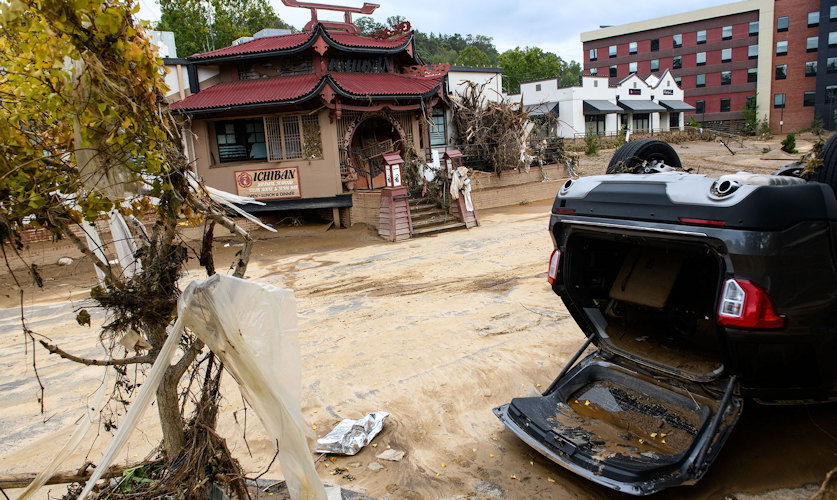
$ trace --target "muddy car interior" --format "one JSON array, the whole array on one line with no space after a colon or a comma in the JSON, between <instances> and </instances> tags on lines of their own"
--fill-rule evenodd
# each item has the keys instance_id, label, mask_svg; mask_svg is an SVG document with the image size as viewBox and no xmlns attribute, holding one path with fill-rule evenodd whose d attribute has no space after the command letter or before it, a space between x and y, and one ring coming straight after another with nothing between
<instances>
[{"instance_id":1,"label":"muddy car interior","mask_svg":"<svg viewBox=\"0 0 837 500\"><path fill-rule=\"evenodd\" d=\"M669 373L696 381L707 381L717 378L723 371L723 344L720 332L715 323L716 300L722 274L720 257L709 247L694 245L677 246L668 241L664 245L655 245L652 239L617 238L612 235L579 232L569 238L564 258L568 260L566 280L568 293L597 327L604 348Z\"/></svg>"}]
</instances>

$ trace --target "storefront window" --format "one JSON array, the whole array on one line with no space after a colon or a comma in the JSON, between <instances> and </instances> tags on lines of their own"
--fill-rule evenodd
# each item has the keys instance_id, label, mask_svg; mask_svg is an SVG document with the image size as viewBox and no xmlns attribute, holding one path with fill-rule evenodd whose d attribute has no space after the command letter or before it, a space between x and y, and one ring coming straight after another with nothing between
<instances>
[{"instance_id":1,"label":"storefront window","mask_svg":"<svg viewBox=\"0 0 837 500\"><path fill-rule=\"evenodd\" d=\"M434 109L432 113L430 124L430 142L431 146L446 145L446 127L444 110L440 109Z\"/></svg>"},{"instance_id":2,"label":"storefront window","mask_svg":"<svg viewBox=\"0 0 837 500\"><path fill-rule=\"evenodd\" d=\"M633 113L633 132L650 132L650 113Z\"/></svg>"},{"instance_id":3,"label":"storefront window","mask_svg":"<svg viewBox=\"0 0 837 500\"><path fill-rule=\"evenodd\" d=\"M585 115L585 131L587 135L605 135L605 115Z\"/></svg>"},{"instance_id":4,"label":"storefront window","mask_svg":"<svg viewBox=\"0 0 837 500\"><path fill-rule=\"evenodd\" d=\"M669 128L672 129L679 129L680 127L680 113L675 111L670 113L669 114Z\"/></svg>"},{"instance_id":5,"label":"storefront window","mask_svg":"<svg viewBox=\"0 0 837 500\"><path fill-rule=\"evenodd\" d=\"M215 123L216 140L220 162L226 162L250 160L263 160L267 158L263 119L242 119L221 121Z\"/></svg>"}]
</instances>

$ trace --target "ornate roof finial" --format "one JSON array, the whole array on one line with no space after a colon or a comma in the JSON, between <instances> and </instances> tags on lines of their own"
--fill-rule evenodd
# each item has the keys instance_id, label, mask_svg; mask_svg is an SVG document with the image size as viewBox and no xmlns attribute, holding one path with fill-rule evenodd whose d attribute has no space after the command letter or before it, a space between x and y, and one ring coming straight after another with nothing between
<instances>
[{"instance_id":1,"label":"ornate roof finial","mask_svg":"<svg viewBox=\"0 0 837 500\"><path fill-rule=\"evenodd\" d=\"M301 1L297 0L281 0L284 5L290 7L306 8L310 10L311 14L311 20L305 25L304 30L307 31L313 30L318 23L327 28L345 30L350 33L359 33L360 31L356 25L352 21L352 14L370 15L381 5L364 2L363 7L353 7L332 5ZM318 21L317 10L324 10L340 12L344 13L344 22L328 21Z\"/></svg>"}]
</instances>

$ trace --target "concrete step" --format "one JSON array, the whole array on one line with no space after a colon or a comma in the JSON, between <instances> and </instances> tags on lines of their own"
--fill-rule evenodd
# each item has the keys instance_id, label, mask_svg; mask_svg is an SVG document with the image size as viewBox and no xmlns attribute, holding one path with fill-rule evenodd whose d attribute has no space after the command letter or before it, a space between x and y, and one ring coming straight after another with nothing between
<instances>
[{"instance_id":1,"label":"concrete step","mask_svg":"<svg viewBox=\"0 0 837 500\"><path fill-rule=\"evenodd\" d=\"M411 202L410 207L411 211L417 211L431 209L438 209L442 209L436 205L431 203L413 204Z\"/></svg>"},{"instance_id":2,"label":"concrete step","mask_svg":"<svg viewBox=\"0 0 837 500\"><path fill-rule=\"evenodd\" d=\"M413 236L423 236L440 233L453 230L464 228L466 227L465 223L457 221L445 224L428 226L416 230L414 225Z\"/></svg>"},{"instance_id":3,"label":"concrete step","mask_svg":"<svg viewBox=\"0 0 837 500\"><path fill-rule=\"evenodd\" d=\"M420 211L411 211L411 217L413 221L426 219L431 218L439 218L449 216L445 212L439 209L428 209Z\"/></svg>"},{"instance_id":4,"label":"concrete step","mask_svg":"<svg viewBox=\"0 0 837 500\"><path fill-rule=\"evenodd\" d=\"M446 224L452 222L460 222L456 218L448 216L439 217L419 220L420 221L413 221L413 228L423 228L435 225L439 225Z\"/></svg>"}]
</instances>

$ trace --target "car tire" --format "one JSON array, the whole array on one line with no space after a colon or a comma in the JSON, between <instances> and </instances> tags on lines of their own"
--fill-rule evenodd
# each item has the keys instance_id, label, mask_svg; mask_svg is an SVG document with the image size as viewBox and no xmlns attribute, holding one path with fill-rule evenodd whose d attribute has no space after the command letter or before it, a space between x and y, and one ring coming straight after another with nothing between
<instances>
[{"instance_id":1,"label":"car tire","mask_svg":"<svg viewBox=\"0 0 837 500\"><path fill-rule=\"evenodd\" d=\"M837 196L837 134L833 134L826 142L823 147L822 154L822 164L813 174L810 180L812 181L824 183L830 186Z\"/></svg>"},{"instance_id":2,"label":"car tire","mask_svg":"<svg viewBox=\"0 0 837 500\"><path fill-rule=\"evenodd\" d=\"M681 161L675 150L667 143L663 141L654 139L639 139L641 140L632 141L618 148L609 162L606 172L607 174L626 173L638 173L638 169L645 161L661 161L667 165L677 169L682 169Z\"/></svg>"}]
</instances>

